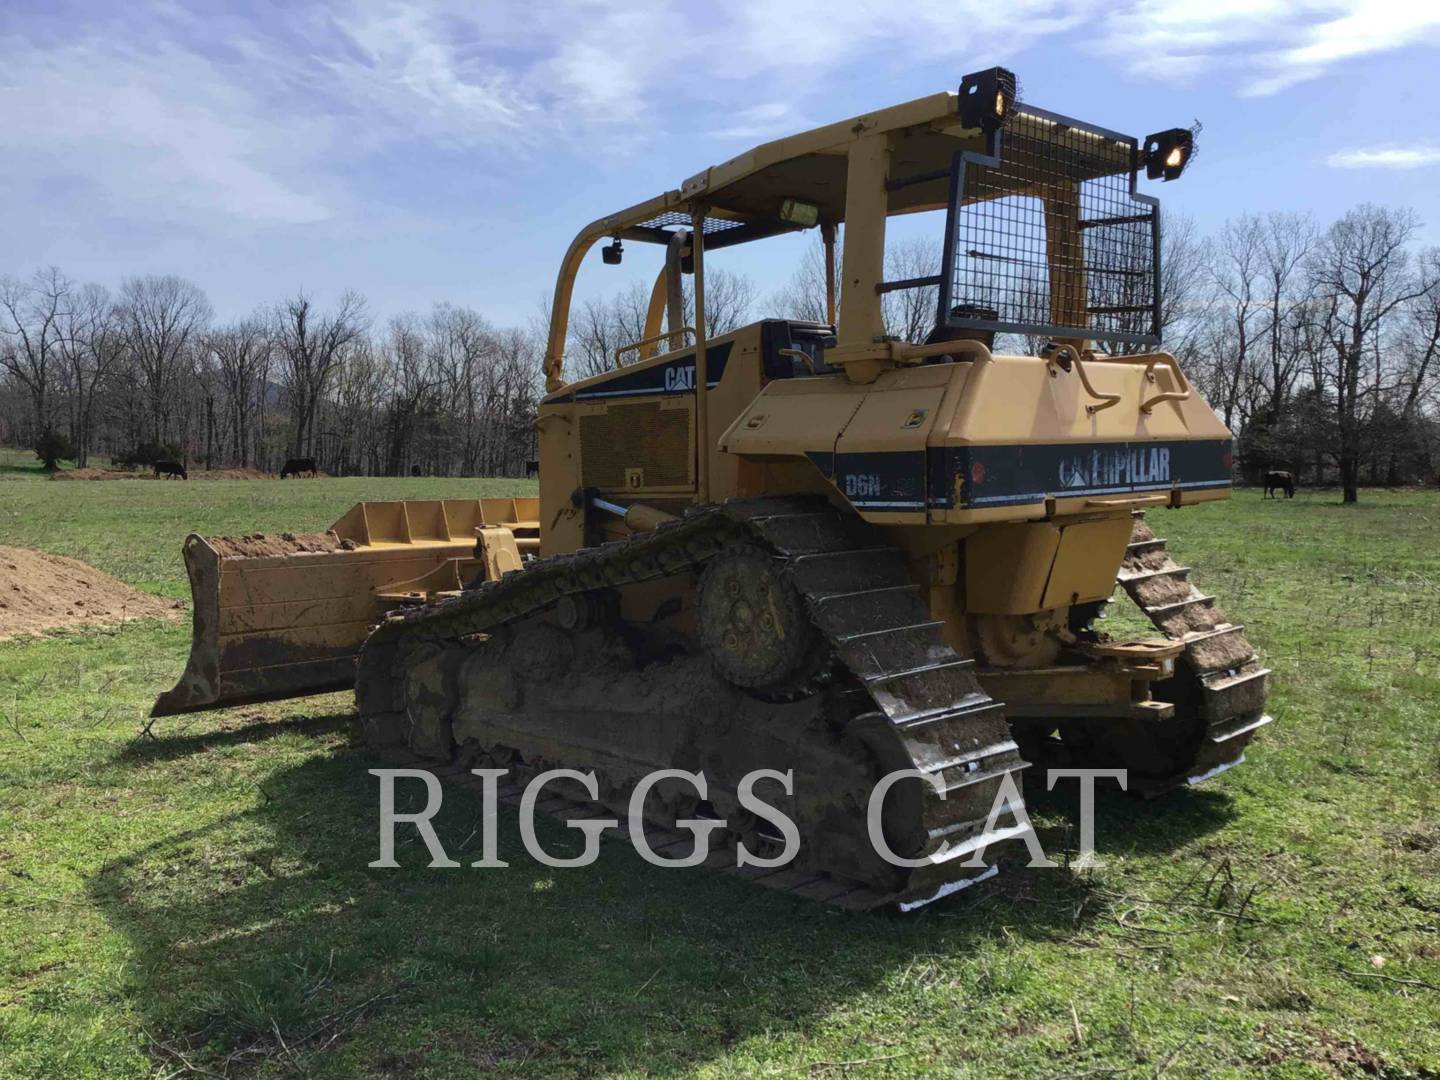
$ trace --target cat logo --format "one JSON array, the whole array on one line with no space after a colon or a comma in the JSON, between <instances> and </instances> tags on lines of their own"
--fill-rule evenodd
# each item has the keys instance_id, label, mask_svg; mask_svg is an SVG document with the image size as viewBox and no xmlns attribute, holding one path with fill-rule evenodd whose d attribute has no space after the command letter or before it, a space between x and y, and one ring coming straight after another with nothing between
<instances>
[{"instance_id":1,"label":"cat logo","mask_svg":"<svg viewBox=\"0 0 1440 1080\"><path fill-rule=\"evenodd\" d=\"M690 391L695 389L695 366L693 365L667 367L664 376L664 387L666 392Z\"/></svg>"},{"instance_id":2,"label":"cat logo","mask_svg":"<svg viewBox=\"0 0 1440 1080\"><path fill-rule=\"evenodd\" d=\"M1063 488L1104 488L1164 484L1171 482L1170 447L1121 447L1110 449L1093 449L1089 453L1076 455L1060 460L1058 478Z\"/></svg>"}]
</instances>

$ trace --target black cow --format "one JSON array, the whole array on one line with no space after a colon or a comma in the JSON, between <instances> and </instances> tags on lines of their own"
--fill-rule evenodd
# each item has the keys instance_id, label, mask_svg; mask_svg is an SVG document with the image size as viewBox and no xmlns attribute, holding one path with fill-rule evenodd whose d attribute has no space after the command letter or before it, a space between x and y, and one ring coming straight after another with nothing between
<instances>
[{"instance_id":1,"label":"black cow","mask_svg":"<svg viewBox=\"0 0 1440 1080\"><path fill-rule=\"evenodd\" d=\"M154 478L159 479L162 474L184 480L189 478L184 464L171 460L158 460L152 464Z\"/></svg>"},{"instance_id":2,"label":"black cow","mask_svg":"<svg viewBox=\"0 0 1440 1080\"><path fill-rule=\"evenodd\" d=\"M526 478L538 478L540 464L538 460L527 460L525 464L525 474Z\"/></svg>"},{"instance_id":3,"label":"black cow","mask_svg":"<svg viewBox=\"0 0 1440 1080\"><path fill-rule=\"evenodd\" d=\"M292 476L298 477L307 472L312 476L318 475L316 463L314 458L287 459L279 475L282 480Z\"/></svg>"},{"instance_id":4,"label":"black cow","mask_svg":"<svg viewBox=\"0 0 1440 1080\"><path fill-rule=\"evenodd\" d=\"M1277 489L1285 491L1287 498L1293 498L1295 494L1295 480L1292 472L1280 470L1270 470L1265 473L1265 497L1272 497Z\"/></svg>"}]
</instances>

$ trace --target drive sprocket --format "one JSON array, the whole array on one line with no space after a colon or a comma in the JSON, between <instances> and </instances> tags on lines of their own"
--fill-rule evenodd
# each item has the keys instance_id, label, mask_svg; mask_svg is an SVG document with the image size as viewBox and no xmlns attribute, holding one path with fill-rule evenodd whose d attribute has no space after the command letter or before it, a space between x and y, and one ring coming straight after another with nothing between
<instances>
[{"instance_id":1,"label":"drive sprocket","mask_svg":"<svg viewBox=\"0 0 1440 1080\"><path fill-rule=\"evenodd\" d=\"M702 642L720 674L733 685L763 693L784 693L804 688L825 664L829 649L816 629L800 593L783 572L784 563L756 545L741 545L712 559L702 575L698 592L699 629Z\"/></svg>"}]
</instances>

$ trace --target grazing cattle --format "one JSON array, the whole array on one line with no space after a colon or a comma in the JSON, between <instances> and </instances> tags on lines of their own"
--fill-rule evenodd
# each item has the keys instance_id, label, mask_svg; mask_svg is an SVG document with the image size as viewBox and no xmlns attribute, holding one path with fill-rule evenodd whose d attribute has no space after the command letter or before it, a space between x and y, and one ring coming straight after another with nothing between
<instances>
[{"instance_id":1,"label":"grazing cattle","mask_svg":"<svg viewBox=\"0 0 1440 1080\"><path fill-rule=\"evenodd\" d=\"M158 479L163 475L183 479L188 479L188 475L184 464L171 460L160 460L153 463L154 478Z\"/></svg>"},{"instance_id":2,"label":"grazing cattle","mask_svg":"<svg viewBox=\"0 0 1440 1080\"><path fill-rule=\"evenodd\" d=\"M538 478L539 468L539 460L527 460L525 464L525 474L526 478Z\"/></svg>"},{"instance_id":3,"label":"grazing cattle","mask_svg":"<svg viewBox=\"0 0 1440 1080\"><path fill-rule=\"evenodd\" d=\"M1295 480L1292 472L1280 470L1270 470L1265 473L1265 497L1273 497L1276 490L1284 490L1287 498L1293 498L1295 494Z\"/></svg>"},{"instance_id":4,"label":"grazing cattle","mask_svg":"<svg viewBox=\"0 0 1440 1080\"><path fill-rule=\"evenodd\" d=\"M305 473L309 473L312 477L318 475L315 459L311 458L287 459L279 475L282 480L292 476L298 477Z\"/></svg>"}]
</instances>

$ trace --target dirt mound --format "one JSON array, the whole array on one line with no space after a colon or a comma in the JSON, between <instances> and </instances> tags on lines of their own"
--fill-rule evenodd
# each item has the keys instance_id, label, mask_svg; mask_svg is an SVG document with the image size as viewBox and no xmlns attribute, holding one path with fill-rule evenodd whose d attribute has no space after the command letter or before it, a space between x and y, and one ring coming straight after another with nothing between
<instances>
[{"instance_id":1,"label":"dirt mound","mask_svg":"<svg viewBox=\"0 0 1440 1080\"><path fill-rule=\"evenodd\" d=\"M328 553L343 550L352 550L357 546L353 541L341 540L333 533L304 533L298 534L287 532L273 536L259 533L233 537L207 537L206 541L223 557L252 557L281 556L304 552Z\"/></svg>"},{"instance_id":2,"label":"dirt mound","mask_svg":"<svg viewBox=\"0 0 1440 1080\"><path fill-rule=\"evenodd\" d=\"M51 474L50 479L65 481L147 479L152 475L147 472L143 474L137 471L114 470L90 467L58 470Z\"/></svg>"},{"instance_id":3,"label":"dirt mound","mask_svg":"<svg viewBox=\"0 0 1440 1080\"><path fill-rule=\"evenodd\" d=\"M33 550L0 545L0 639L62 627L113 625L144 618L179 619L183 612L183 601L168 600L142 593L78 560Z\"/></svg>"}]
</instances>

